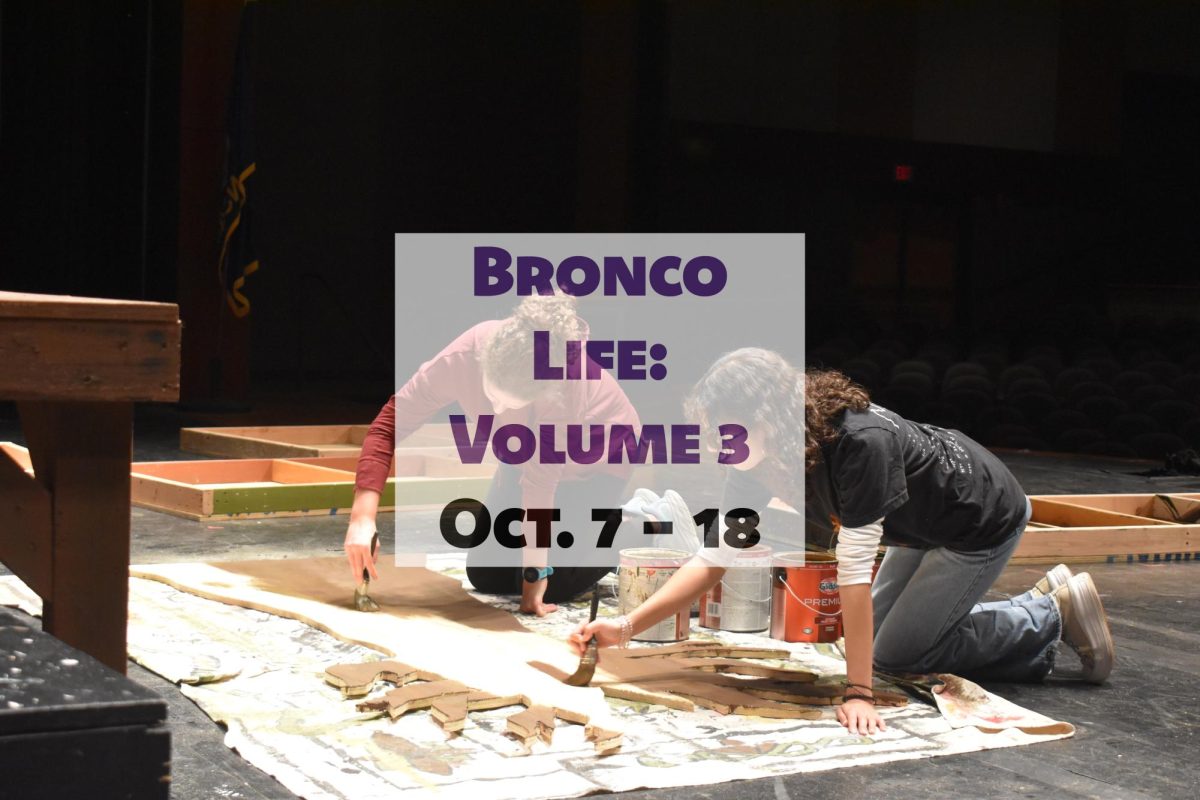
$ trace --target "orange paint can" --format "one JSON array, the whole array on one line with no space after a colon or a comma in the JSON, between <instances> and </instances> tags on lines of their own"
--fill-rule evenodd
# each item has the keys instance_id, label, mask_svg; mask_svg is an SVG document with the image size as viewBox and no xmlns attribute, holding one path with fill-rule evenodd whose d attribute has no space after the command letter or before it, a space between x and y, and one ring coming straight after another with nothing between
<instances>
[{"instance_id":1,"label":"orange paint can","mask_svg":"<svg viewBox=\"0 0 1200 800\"><path fill-rule=\"evenodd\" d=\"M772 638L790 642L832 643L842 636L841 604L837 580L837 558L829 554L796 551L776 554L772 562L772 612L770 634Z\"/></svg>"}]
</instances>

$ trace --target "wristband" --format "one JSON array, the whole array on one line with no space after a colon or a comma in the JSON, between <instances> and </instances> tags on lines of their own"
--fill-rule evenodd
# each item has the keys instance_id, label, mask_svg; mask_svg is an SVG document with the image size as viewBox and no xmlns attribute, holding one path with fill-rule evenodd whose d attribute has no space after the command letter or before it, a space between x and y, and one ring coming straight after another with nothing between
<instances>
[{"instance_id":1,"label":"wristband","mask_svg":"<svg viewBox=\"0 0 1200 800\"><path fill-rule=\"evenodd\" d=\"M522 573L524 581L528 583L535 583L541 580L548 578L555 570L551 567L526 567Z\"/></svg>"},{"instance_id":2,"label":"wristband","mask_svg":"<svg viewBox=\"0 0 1200 800\"><path fill-rule=\"evenodd\" d=\"M842 698L843 703L853 700L863 700L869 702L874 706L876 703L873 693L873 688L869 686L845 682L847 689L853 689L866 690L872 694L863 694L846 692Z\"/></svg>"}]
</instances>

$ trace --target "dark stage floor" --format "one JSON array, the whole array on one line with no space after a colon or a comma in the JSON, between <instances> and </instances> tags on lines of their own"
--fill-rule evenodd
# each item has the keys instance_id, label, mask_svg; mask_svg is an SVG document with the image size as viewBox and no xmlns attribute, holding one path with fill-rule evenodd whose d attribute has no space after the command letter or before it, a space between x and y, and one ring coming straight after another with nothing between
<instances>
[{"instance_id":1,"label":"dark stage floor","mask_svg":"<svg viewBox=\"0 0 1200 800\"><path fill-rule=\"evenodd\" d=\"M1200 563L1096 565L1091 569L1107 608L1118 650L1118 665L1109 683L1099 688L1063 682L1034 686L995 684L987 687L1022 705L1076 724L1075 738L1034 746L747 782L630 793L630 797L787 800L814 797L1122 798L1194 798L1200 795L1200 769L1196 762L1200 716L1196 677L1200 672L1200 588ZM141 509L132 510L134 563L317 556L340 553L345 517L324 517L226 522L211 526ZM288 798L292 794L222 744L223 731L169 683L131 663L130 676L168 699L173 740L173 797L182 800L208 800L215 797ZM1152 465L1102 459L1006 453L1002 456L1029 493L1200 491L1200 478L1146 478L1130 474ZM145 460L185 457L176 450L178 419L168 412L139 413L134 458ZM1003 595L1021 592L1041 574L1035 567L1009 567L993 591ZM0 420L0 440L21 440L12 415ZM375 408L366 402L353 419L369 420ZM389 535L391 518L380 526ZM210 424L242 424L240 419Z\"/></svg>"}]
</instances>

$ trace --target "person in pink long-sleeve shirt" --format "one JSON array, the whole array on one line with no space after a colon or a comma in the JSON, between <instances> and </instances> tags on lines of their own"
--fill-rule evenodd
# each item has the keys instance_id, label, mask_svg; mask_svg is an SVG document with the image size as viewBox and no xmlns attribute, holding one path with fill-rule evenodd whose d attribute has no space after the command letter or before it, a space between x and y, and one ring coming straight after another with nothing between
<instances>
[{"instance_id":1,"label":"person in pink long-sleeve shirt","mask_svg":"<svg viewBox=\"0 0 1200 800\"><path fill-rule=\"evenodd\" d=\"M384 406L368 430L357 466L355 499L345 540L345 550L356 581L366 568L377 578L371 545L380 496L391 467L396 442L404 439L437 412L456 401L469 418L495 414L493 430L511 422L528 425L568 423L640 425L637 412L615 379L605 371L599 380L535 381L532 377L532 331L549 331L552 345L561 353L563 341L586 339L588 326L575 313L575 299L565 295L526 297L508 319L484 321L466 330L420 368ZM500 465L484 505L491 509L572 507L584 496L594 503L600 497L611 507L619 506L632 467L629 463L562 464L544 463L535 458L520 466ZM468 565L468 578L481 592L521 594L521 611L542 616L556 609L555 601L567 600L591 586L609 570L604 567L555 568L548 578L530 584L520 574L533 555L526 551L526 562L509 568Z\"/></svg>"}]
</instances>

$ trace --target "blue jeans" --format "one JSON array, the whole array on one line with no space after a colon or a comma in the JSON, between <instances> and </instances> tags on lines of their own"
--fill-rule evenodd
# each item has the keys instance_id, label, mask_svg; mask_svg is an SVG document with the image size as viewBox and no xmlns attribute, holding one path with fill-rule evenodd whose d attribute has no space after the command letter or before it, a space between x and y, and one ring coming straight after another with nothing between
<instances>
[{"instance_id":1,"label":"blue jeans","mask_svg":"<svg viewBox=\"0 0 1200 800\"><path fill-rule=\"evenodd\" d=\"M1063 626L1056 603L1048 596L1034 598L1026 594L1006 601L980 603L1015 551L1031 512L1027 501L1026 515L1020 526L1003 542L987 550L963 552L940 548L925 550L889 546L872 589L875 632L874 657L877 668L891 672L946 672L977 679L1019 682L1041 682L1050 672Z\"/></svg>"}]
</instances>

